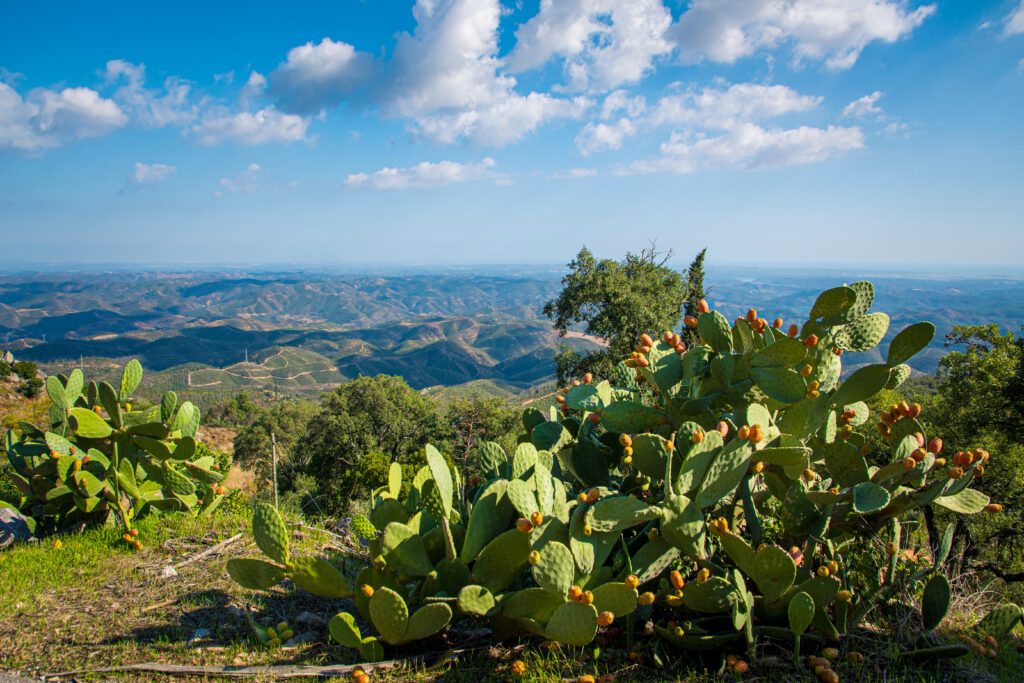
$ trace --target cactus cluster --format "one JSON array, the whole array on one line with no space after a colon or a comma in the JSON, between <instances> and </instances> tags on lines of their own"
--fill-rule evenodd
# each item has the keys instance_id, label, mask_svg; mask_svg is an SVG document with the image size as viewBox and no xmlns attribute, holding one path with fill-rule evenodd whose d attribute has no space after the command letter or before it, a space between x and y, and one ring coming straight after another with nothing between
<instances>
[{"instance_id":1,"label":"cactus cluster","mask_svg":"<svg viewBox=\"0 0 1024 683\"><path fill-rule=\"evenodd\" d=\"M79 522L102 522L113 515L124 529L124 541L138 547L142 545L131 522L147 512L189 511L206 514L216 508L223 496L222 476L211 456L196 457L196 435L201 413L190 401L179 404L175 393L167 392L159 404L142 410L132 410L132 396L142 380L142 367L136 359L125 365L118 390L106 382L85 382L82 371L77 368L68 375L53 375L46 378L45 388L51 403L46 428L24 422L6 436L7 457L13 469L11 477L22 493L20 509L37 522L57 529Z\"/></svg>"},{"instance_id":2,"label":"cactus cluster","mask_svg":"<svg viewBox=\"0 0 1024 683\"><path fill-rule=\"evenodd\" d=\"M691 347L669 331L656 341L646 334L606 381L586 377L561 391L549 412L528 407L523 416L524 435L511 455L494 443L479 444L478 465L484 475L464 487L462 475L431 446L405 497L400 499L401 469L394 465L388 485L374 492L372 514L353 520L352 528L370 547L370 563L352 582L332 574L334 594L354 595L358 612L378 635L364 636L353 614L340 614L330 623L333 637L369 658L383 655L380 642L395 646L439 632L455 617L485 618L498 635L531 634L569 645L589 644L601 630L637 611L669 646L691 651L753 650L759 638L788 641L798 662L805 644L836 642L880 601L900 596L902 587L924 585L922 616L926 632L936 627L949 606L949 582L939 573L952 540L951 528L932 564L910 568L902 559L907 536L902 525L923 505L937 505L962 515L994 510L987 497L970 486L989 454L959 454L947 467L939 438L929 441L913 407L898 405L881 417L887 452L873 454L868 447L869 399L909 377L908 360L931 342L935 331L930 323L913 324L893 337L884 363L863 365L841 380L843 353L872 350L888 332L889 316L871 311L875 290L867 281L823 291L802 325L770 324L753 310L732 322L703 302L684 323L700 335ZM274 562L232 560L228 571L246 587L264 588L295 572L295 562L279 551L286 538L272 509L264 509L253 520L257 541ZM877 563L882 572L850 566L854 555ZM839 680L832 668L819 664L821 680ZM734 658L733 671L745 670L746 661Z\"/></svg>"}]
</instances>

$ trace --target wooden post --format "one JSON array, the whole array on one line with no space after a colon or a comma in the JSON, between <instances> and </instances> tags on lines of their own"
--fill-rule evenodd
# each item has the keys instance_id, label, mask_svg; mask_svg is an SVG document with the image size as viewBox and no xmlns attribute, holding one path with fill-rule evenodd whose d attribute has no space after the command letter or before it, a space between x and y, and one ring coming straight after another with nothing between
<instances>
[{"instance_id":1,"label":"wooden post","mask_svg":"<svg viewBox=\"0 0 1024 683\"><path fill-rule=\"evenodd\" d=\"M276 434L272 431L272 454L273 476L274 502L275 508L278 507L278 492L277 469L276 442Z\"/></svg>"}]
</instances>

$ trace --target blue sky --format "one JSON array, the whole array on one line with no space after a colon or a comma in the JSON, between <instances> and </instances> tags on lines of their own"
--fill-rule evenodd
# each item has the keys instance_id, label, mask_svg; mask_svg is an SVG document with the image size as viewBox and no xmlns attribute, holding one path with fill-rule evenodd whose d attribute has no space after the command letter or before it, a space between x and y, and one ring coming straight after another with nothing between
<instances>
[{"instance_id":1,"label":"blue sky","mask_svg":"<svg viewBox=\"0 0 1024 683\"><path fill-rule=\"evenodd\" d=\"M187 263L562 263L585 242L601 255L620 255L655 241L684 255L706 245L714 263L774 265L1021 265L1024 241L1024 0L690 0L418 0L247 5L244 12L223 3L65 3L57 10L37 3L8 4L0 35L0 261Z\"/></svg>"}]
</instances>

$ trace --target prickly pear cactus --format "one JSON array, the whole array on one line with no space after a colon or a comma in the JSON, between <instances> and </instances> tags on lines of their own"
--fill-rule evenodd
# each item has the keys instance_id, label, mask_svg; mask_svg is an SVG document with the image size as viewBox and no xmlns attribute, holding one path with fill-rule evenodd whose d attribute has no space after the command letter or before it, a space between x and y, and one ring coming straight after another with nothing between
<instances>
[{"instance_id":1,"label":"prickly pear cactus","mask_svg":"<svg viewBox=\"0 0 1024 683\"><path fill-rule=\"evenodd\" d=\"M143 514L188 511L199 515L214 511L223 498L222 474L211 456L197 454L196 434L201 413L191 402L178 403L177 396L168 391L159 405L133 411L131 400L142 379L142 365L135 359L125 365L118 389L107 383L85 382L82 370L76 369L66 376L53 374L46 379L45 388L51 404L45 428L24 422L6 436L7 457L12 467L11 477L23 495L19 508L44 530L54 530L81 523L101 523L112 516L123 526L125 542L142 547L132 522Z\"/></svg>"},{"instance_id":2,"label":"prickly pear cactus","mask_svg":"<svg viewBox=\"0 0 1024 683\"><path fill-rule=\"evenodd\" d=\"M372 511L352 521L351 532L368 548L368 561L351 582L322 560L291 558L277 511L258 509L253 532L268 560L230 561L228 569L241 585L261 590L290 578L297 587L322 595L353 595L357 611L376 633L364 636L352 614L340 613L331 623L333 638L367 658L383 656L383 645L396 646L435 635L455 617L485 620L501 635L531 634L573 646L585 645L616 622L631 628L634 613L653 620L655 632L672 648L705 652L744 644L751 652L760 638L789 642L798 656L803 644L838 640L878 604L922 591L921 613L925 629L935 629L949 606L949 584L937 570L950 551L951 531L942 539L935 565L907 560L912 554L901 520L925 505L937 505L960 515L1000 509L970 485L983 471L988 454L979 450L948 457L937 438L928 442L918 406L898 404L872 417L867 401L909 377L909 360L931 342L936 329L929 323L912 324L892 337L884 362L863 364L843 378L843 355L874 350L889 333L890 317L872 310L875 288L865 281L826 290L815 301L805 321L769 323L752 309L732 322L703 302L685 322L699 342L688 347L677 332L642 338L606 381L587 376L558 392L550 412L528 407L522 418L524 433L512 454L494 442L477 445L476 475L468 479L431 445L424 449L425 462L402 495L400 468L372 496ZM879 430L887 447L880 453L867 448L867 430ZM992 628L1021 618L1017 608L987 619ZM928 644L928 656L946 656Z\"/></svg>"}]
</instances>

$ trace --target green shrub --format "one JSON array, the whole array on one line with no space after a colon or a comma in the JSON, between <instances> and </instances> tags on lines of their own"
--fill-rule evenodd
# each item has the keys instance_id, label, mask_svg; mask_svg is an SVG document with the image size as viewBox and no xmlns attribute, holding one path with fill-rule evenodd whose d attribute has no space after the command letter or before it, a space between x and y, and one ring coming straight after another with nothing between
<instances>
[{"instance_id":1,"label":"green shrub","mask_svg":"<svg viewBox=\"0 0 1024 683\"><path fill-rule=\"evenodd\" d=\"M38 378L39 370L37 363L26 361L19 361L13 364L14 373L20 378L25 381Z\"/></svg>"},{"instance_id":2,"label":"green shrub","mask_svg":"<svg viewBox=\"0 0 1024 683\"><path fill-rule=\"evenodd\" d=\"M708 308L685 320L702 342L688 348L670 331L657 341L643 335L631 357L615 367L609 382L586 377L560 393L561 410L527 409L521 418L526 432L513 453L490 441L477 448L480 481L472 481L430 445L406 489L402 466L391 464L387 484L373 491L370 515L352 518L352 531L368 543L371 561L352 582L319 559L290 556L287 530L272 506L258 507L253 522L254 538L269 560L230 560L227 571L245 587L265 590L287 577L304 590L330 597L354 597L356 608L376 633L364 636L352 614L340 613L329 624L333 638L370 659L384 656L382 644L399 645L437 633L455 616L484 618L499 635L534 634L569 645L585 645L613 621L630 628L634 613L654 623L654 631L669 650L751 652L763 640L787 644L798 658L802 643L825 644L856 628L873 609L920 595L924 634L893 633L910 658L965 654L966 646L937 646L930 634L949 609L949 582L941 571L953 537L950 524L929 558L912 533L923 505L939 506L960 517L992 509L988 497L970 486L987 461L987 454L945 454L939 441L931 441L909 405L883 411L876 427L866 401L909 376L907 361L931 341L935 329L929 322L912 325L894 336L884 363L863 365L841 382L842 353L871 351L888 332L888 316L869 312L875 293L870 283L860 282L822 292L806 321L786 331L751 314L732 323ZM867 436L873 429L885 436L877 464L865 461ZM1008 610L1010 627L1020 620L1021 609Z\"/></svg>"}]
</instances>

